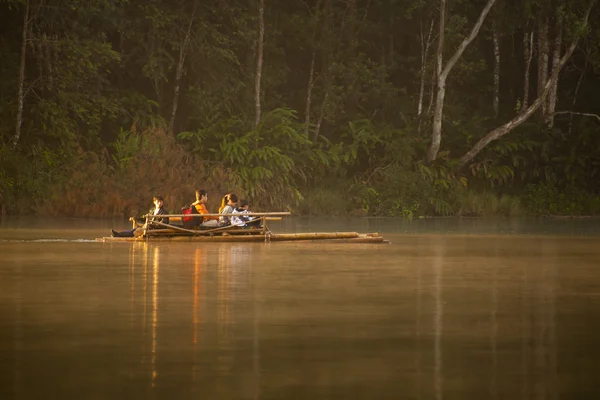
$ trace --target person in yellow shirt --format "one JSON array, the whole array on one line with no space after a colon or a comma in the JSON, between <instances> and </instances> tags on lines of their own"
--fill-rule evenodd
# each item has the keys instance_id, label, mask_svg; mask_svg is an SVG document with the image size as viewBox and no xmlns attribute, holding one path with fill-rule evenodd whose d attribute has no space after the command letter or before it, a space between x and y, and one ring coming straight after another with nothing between
<instances>
[{"instance_id":1,"label":"person in yellow shirt","mask_svg":"<svg viewBox=\"0 0 600 400\"><path fill-rule=\"evenodd\" d=\"M196 201L191 204L193 214L210 214L205 205L208 200L208 194L206 190L202 189L197 189L195 192L196 197ZM204 217L202 218L193 218L200 221L196 224L206 227L216 227L219 222L219 217Z\"/></svg>"}]
</instances>

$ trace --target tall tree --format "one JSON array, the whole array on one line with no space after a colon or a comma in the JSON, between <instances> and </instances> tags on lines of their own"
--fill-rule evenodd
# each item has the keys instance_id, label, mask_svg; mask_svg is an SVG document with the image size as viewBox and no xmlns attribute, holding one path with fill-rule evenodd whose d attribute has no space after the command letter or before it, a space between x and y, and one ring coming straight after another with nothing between
<instances>
[{"instance_id":1,"label":"tall tree","mask_svg":"<svg viewBox=\"0 0 600 400\"><path fill-rule=\"evenodd\" d=\"M428 65L429 51L432 43L431 39L435 20L431 19L429 30L425 38L421 23L421 29L419 38L420 40L421 58L420 81L417 109L418 127L418 131L420 134L422 124L424 95L425 93L425 87L427 79L428 70L427 65Z\"/></svg>"},{"instance_id":2,"label":"tall tree","mask_svg":"<svg viewBox=\"0 0 600 400\"><path fill-rule=\"evenodd\" d=\"M444 44L445 14L446 0L440 0L440 14L439 43L437 53L437 89L432 132L432 137L427 156L428 162L436 160L441 144L443 111L446 92L446 82L449 74L466 49L478 34L483 23L495 2L495 0L489 0L481 12L477 21L473 27L470 33L461 43L453 55L442 70L442 63Z\"/></svg>"},{"instance_id":3,"label":"tall tree","mask_svg":"<svg viewBox=\"0 0 600 400\"><path fill-rule=\"evenodd\" d=\"M317 119L313 136L313 141L316 142L319 137L323 121L325 117L325 113L330 94L331 87L333 79L333 59L335 35L332 12L332 0L324 0L323 13L323 28L322 26L323 37L326 43L322 45L322 70L321 72L323 84L322 84L324 94L319 109L319 115Z\"/></svg>"},{"instance_id":4,"label":"tall tree","mask_svg":"<svg viewBox=\"0 0 600 400\"><path fill-rule=\"evenodd\" d=\"M551 63L551 70L553 70L559 65L562 48L563 24L562 16L557 13L555 23L555 35L553 43ZM558 90L558 78L553 83L548 94L547 99L545 121L546 127L552 128L554 124L554 114L556 109Z\"/></svg>"},{"instance_id":5,"label":"tall tree","mask_svg":"<svg viewBox=\"0 0 600 400\"><path fill-rule=\"evenodd\" d=\"M488 145L492 142L510 133L517 127L530 118L546 101L547 96L555 82L558 78L561 70L576 48L582 34L581 30L576 32L569 46L552 71L552 72L545 82L543 89L537 98L528 108L523 110L513 119L489 132L482 138L467 152L460 158L458 165L459 169L463 167L475 157ZM590 14L597 0L590 0L580 24L582 30L587 27Z\"/></svg>"},{"instance_id":6,"label":"tall tree","mask_svg":"<svg viewBox=\"0 0 600 400\"><path fill-rule=\"evenodd\" d=\"M530 71L533 54L534 33L533 30L529 31L525 27L523 34L523 39L524 61L525 63L523 81L523 92L522 109L527 109L529 105L530 76Z\"/></svg>"},{"instance_id":7,"label":"tall tree","mask_svg":"<svg viewBox=\"0 0 600 400\"><path fill-rule=\"evenodd\" d=\"M499 112L500 81L500 42L499 38L498 25L494 22L492 31L494 54L494 60L493 83L493 106L494 116L498 118Z\"/></svg>"},{"instance_id":8,"label":"tall tree","mask_svg":"<svg viewBox=\"0 0 600 400\"><path fill-rule=\"evenodd\" d=\"M312 19L314 25L312 39L312 52L309 73L307 88L307 92L305 104L305 132L308 136L308 133L311 121L311 114L312 94L314 86L315 76L315 65L317 53L317 41L319 28L321 0L318 0L315 9Z\"/></svg>"},{"instance_id":9,"label":"tall tree","mask_svg":"<svg viewBox=\"0 0 600 400\"><path fill-rule=\"evenodd\" d=\"M259 9L259 16L258 20L259 26L259 34L257 42L257 56L256 65L255 88L255 120L254 127L257 128L260 122L261 116L261 80L263 64L263 51L265 27L264 24L264 0L260 0Z\"/></svg>"},{"instance_id":10,"label":"tall tree","mask_svg":"<svg viewBox=\"0 0 600 400\"><path fill-rule=\"evenodd\" d=\"M549 50L548 29L548 17L544 14L538 21L538 27L537 66L538 67L537 74L537 94L538 98L542 96L548 75ZM547 118L546 103L544 101L541 105L542 118L545 120Z\"/></svg>"},{"instance_id":11,"label":"tall tree","mask_svg":"<svg viewBox=\"0 0 600 400\"><path fill-rule=\"evenodd\" d=\"M171 116L169 126L169 130L171 133L175 133L174 128L180 93L181 80L183 73L184 65L188 50L197 7L197 2L194 1L192 12L180 46L179 53L178 63L177 65L172 106Z\"/></svg>"},{"instance_id":12,"label":"tall tree","mask_svg":"<svg viewBox=\"0 0 600 400\"><path fill-rule=\"evenodd\" d=\"M18 88L17 109L16 123L15 132L12 143L15 148L17 146L20 139L22 123L24 103L24 92L25 70L26 56L29 27L29 0L25 0L23 16L23 22L21 42L21 48L19 70Z\"/></svg>"}]
</instances>

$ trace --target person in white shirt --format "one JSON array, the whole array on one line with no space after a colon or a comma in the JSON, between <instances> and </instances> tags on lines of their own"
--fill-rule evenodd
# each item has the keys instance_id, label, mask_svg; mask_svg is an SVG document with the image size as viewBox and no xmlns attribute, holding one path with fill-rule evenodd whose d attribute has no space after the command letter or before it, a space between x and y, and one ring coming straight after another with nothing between
<instances>
[{"instance_id":1,"label":"person in white shirt","mask_svg":"<svg viewBox=\"0 0 600 400\"><path fill-rule=\"evenodd\" d=\"M238 216L231 216L231 224L239 226L247 226L248 222L252 221L253 217L246 215L242 214L249 214L249 206L250 206L249 202L245 200L240 200L238 207L235 208L234 213L237 214L241 214Z\"/></svg>"}]
</instances>

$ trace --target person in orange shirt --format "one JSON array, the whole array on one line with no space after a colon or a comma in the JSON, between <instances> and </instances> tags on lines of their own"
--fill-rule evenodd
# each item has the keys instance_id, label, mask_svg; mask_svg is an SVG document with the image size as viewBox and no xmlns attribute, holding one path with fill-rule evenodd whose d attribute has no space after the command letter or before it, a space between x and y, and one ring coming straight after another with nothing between
<instances>
[{"instance_id":1,"label":"person in orange shirt","mask_svg":"<svg viewBox=\"0 0 600 400\"><path fill-rule=\"evenodd\" d=\"M205 204L208 199L208 194L206 190L202 189L197 189L195 192L196 197L196 201L191 204L192 210L194 214L209 214ZM216 227L219 222L219 217L206 217L202 218L197 218L201 221L200 225L207 227Z\"/></svg>"}]
</instances>

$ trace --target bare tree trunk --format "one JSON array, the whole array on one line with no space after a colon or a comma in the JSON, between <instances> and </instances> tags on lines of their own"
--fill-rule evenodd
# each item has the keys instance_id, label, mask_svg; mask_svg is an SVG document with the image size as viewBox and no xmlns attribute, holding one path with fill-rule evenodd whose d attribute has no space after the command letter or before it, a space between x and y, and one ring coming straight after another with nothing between
<instances>
[{"instance_id":1,"label":"bare tree trunk","mask_svg":"<svg viewBox=\"0 0 600 400\"><path fill-rule=\"evenodd\" d=\"M318 138L320 133L320 129L324 118L325 110L327 103L329 95L329 87L331 86L328 86L320 108L320 112L317 124L316 123L313 142L316 142Z\"/></svg>"},{"instance_id":2,"label":"bare tree trunk","mask_svg":"<svg viewBox=\"0 0 600 400\"><path fill-rule=\"evenodd\" d=\"M393 7L394 5L394 0L390 0L390 6L391 10L392 10L390 14L389 39L389 65L393 67L394 59L395 42L394 39L394 26L395 16L394 12L395 8Z\"/></svg>"},{"instance_id":3,"label":"bare tree trunk","mask_svg":"<svg viewBox=\"0 0 600 400\"><path fill-rule=\"evenodd\" d=\"M588 57L586 53L586 55L584 67L580 76L577 83L574 93L574 95L572 103L572 111L575 112L575 109L578 95L581 84L586 72L588 63ZM572 132L573 120L574 115L571 113L570 115L568 132L570 137Z\"/></svg>"},{"instance_id":4,"label":"bare tree trunk","mask_svg":"<svg viewBox=\"0 0 600 400\"><path fill-rule=\"evenodd\" d=\"M33 34L29 36L29 46L31 50L31 55L36 58L36 63L38 70L38 75L37 79L42 82L44 82L45 76L46 60L49 55L45 52L46 42L46 34L42 33L39 37L34 38Z\"/></svg>"},{"instance_id":5,"label":"bare tree trunk","mask_svg":"<svg viewBox=\"0 0 600 400\"><path fill-rule=\"evenodd\" d=\"M323 51L321 56L322 60L322 65L323 85L325 93L321 103L320 109L313 137L313 142L317 141L319 137L322 124L324 117L325 111L329 97L330 88L333 80L332 63L331 59L333 51L333 46L323 46ZM324 40L330 36L335 36L331 33L332 19L332 0L324 0L323 11L322 39Z\"/></svg>"},{"instance_id":6,"label":"bare tree trunk","mask_svg":"<svg viewBox=\"0 0 600 400\"><path fill-rule=\"evenodd\" d=\"M154 65L149 72L149 78L155 91L156 97L156 101L159 105L159 113L163 106L162 97L163 95L162 90L161 79L158 72L156 70L158 66ZM159 46L157 43L158 40L152 30L149 35L147 43L142 43L142 45L147 52L153 55L157 54L157 49Z\"/></svg>"},{"instance_id":7,"label":"bare tree trunk","mask_svg":"<svg viewBox=\"0 0 600 400\"><path fill-rule=\"evenodd\" d=\"M54 52L51 47L47 40L46 36L44 34L44 41L43 46L45 49L45 55L47 67L48 81L49 89L52 90L54 85L54 79L53 81L54 74L53 70L54 58L53 56Z\"/></svg>"},{"instance_id":8,"label":"bare tree trunk","mask_svg":"<svg viewBox=\"0 0 600 400\"><path fill-rule=\"evenodd\" d=\"M548 75L548 59L549 50L548 39L548 21L547 17L541 17L538 23L538 63L537 92L537 96L540 97L543 91ZM545 121L547 113L545 101L541 106L542 110L542 117Z\"/></svg>"},{"instance_id":9,"label":"bare tree trunk","mask_svg":"<svg viewBox=\"0 0 600 400\"><path fill-rule=\"evenodd\" d=\"M347 0L347 8L346 15L348 15L348 19L346 33L346 38L348 42L348 45L351 49L355 45L354 41L356 36L356 4L357 0Z\"/></svg>"},{"instance_id":10,"label":"bare tree trunk","mask_svg":"<svg viewBox=\"0 0 600 400\"><path fill-rule=\"evenodd\" d=\"M440 148L441 140L442 123L443 111L447 77L468 46L476 37L485 19L495 2L495 0L488 0L477 21L469 35L464 39L454 54L443 69L441 71L444 36L445 0L440 0L440 35L437 55L438 73L436 101L434 115L432 138L428 153L428 161L431 162L436 159Z\"/></svg>"},{"instance_id":11,"label":"bare tree trunk","mask_svg":"<svg viewBox=\"0 0 600 400\"><path fill-rule=\"evenodd\" d=\"M260 122L261 116L261 78L262 74L263 54L264 32L264 0L260 0L259 11L259 36L258 40L257 61L256 73L255 82L255 122L254 127L256 130Z\"/></svg>"},{"instance_id":12,"label":"bare tree trunk","mask_svg":"<svg viewBox=\"0 0 600 400\"><path fill-rule=\"evenodd\" d=\"M186 55L190 40L192 27L193 25L196 9L196 3L194 3L194 7L186 32L182 45L180 48L179 57L178 63L176 71L176 75L174 91L174 95L172 107L171 117L169 125L169 131L174 134L174 129L176 114L178 106L178 102L180 93L181 79L183 72Z\"/></svg>"},{"instance_id":13,"label":"bare tree trunk","mask_svg":"<svg viewBox=\"0 0 600 400\"><path fill-rule=\"evenodd\" d=\"M314 71L316 55L316 49L314 49L312 55L311 63L310 67L308 84L307 93L305 113L305 134L308 135L310 123L311 112L312 92L314 85Z\"/></svg>"},{"instance_id":14,"label":"bare tree trunk","mask_svg":"<svg viewBox=\"0 0 600 400\"><path fill-rule=\"evenodd\" d=\"M446 0L440 0L440 10L438 46L436 56L436 95L432 135L432 141L429 148L427 157L430 162L436 159L441 143L441 134L443 110L443 103L445 95L445 80L442 79L443 65L443 52L445 36L445 12Z\"/></svg>"},{"instance_id":15,"label":"bare tree trunk","mask_svg":"<svg viewBox=\"0 0 600 400\"><path fill-rule=\"evenodd\" d=\"M24 87L25 73L26 53L29 25L29 0L25 1L25 7L23 20L23 24L21 48L21 54L19 71L18 92L18 103L15 134L13 138L13 147L16 147L20 139L24 104Z\"/></svg>"},{"instance_id":16,"label":"bare tree trunk","mask_svg":"<svg viewBox=\"0 0 600 400\"><path fill-rule=\"evenodd\" d=\"M530 71L531 63L533 55L533 39L534 35L533 31L529 33L525 30L523 40L524 53L525 67L524 78L523 99L522 106L519 111L523 110L528 108L529 102L530 76Z\"/></svg>"},{"instance_id":17,"label":"bare tree trunk","mask_svg":"<svg viewBox=\"0 0 600 400\"><path fill-rule=\"evenodd\" d=\"M421 69L420 86L417 111L418 123L418 131L420 134L421 130L423 112L423 108L424 94L426 79L427 65L427 61L429 49L431 45L431 37L433 29L434 24L434 20L432 19L427 37L426 39L421 29L420 40L421 38Z\"/></svg>"},{"instance_id":18,"label":"bare tree trunk","mask_svg":"<svg viewBox=\"0 0 600 400\"><path fill-rule=\"evenodd\" d=\"M426 114L429 119L432 115L432 112L435 94L435 89L437 81L436 79L437 73L435 68L432 68L431 80L428 105Z\"/></svg>"},{"instance_id":19,"label":"bare tree trunk","mask_svg":"<svg viewBox=\"0 0 600 400\"><path fill-rule=\"evenodd\" d=\"M500 49L499 44L498 29L496 24L494 22L493 31L493 36L494 58L494 77L493 106L494 116L498 118L499 112L499 100L500 78Z\"/></svg>"},{"instance_id":20,"label":"bare tree trunk","mask_svg":"<svg viewBox=\"0 0 600 400\"><path fill-rule=\"evenodd\" d=\"M540 96L528 108L524 110L517 116L505 124L491 131L479 141L459 160L458 167L459 169L463 167L469 162L483 149L490 143L509 133L532 116L545 101L551 87L558 78L560 72L574 51L580 38L575 37L566 51L560 60L555 66L550 76L546 81ZM582 26L587 26L588 21L591 10L595 4L597 0L592 0L587 8L586 13L582 21Z\"/></svg>"},{"instance_id":21,"label":"bare tree trunk","mask_svg":"<svg viewBox=\"0 0 600 400\"><path fill-rule=\"evenodd\" d=\"M558 86L558 79L554 81L547 98L547 106L546 104L547 112L545 122L548 128L552 128L554 124L554 113L556 109ZM560 61L563 29L562 18L557 15L555 39L553 47L552 62L552 70L557 66Z\"/></svg>"},{"instance_id":22,"label":"bare tree trunk","mask_svg":"<svg viewBox=\"0 0 600 400\"><path fill-rule=\"evenodd\" d=\"M310 121L311 115L312 93L314 86L314 73L316 57L316 45L318 33L319 19L320 8L321 0L318 0L315 10L315 27L313 35L313 49L310 67L308 83L307 88L307 93L305 113L305 134L308 135L309 131Z\"/></svg>"},{"instance_id":23,"label":"bare tree trunk","mask_svg":"<svg viewBox=\"0 0 600 400\"><path fill-rule=\"evenodd\" d=\"M358 30L357 23L357 0L346 0L347 5L345 15L348 17L343 20L341 28L344 36L346 48L342 55L342 62L349 62L350 59L354 57L358 50L358 45L357 34ZM356 74L351 74L349 80L346 80L346 97L343 111L351 115L355 114L358 103L358 93L357 89L358 81ZM344 46L344 41L340 43Z\"/></svg>"}]
</instances>

